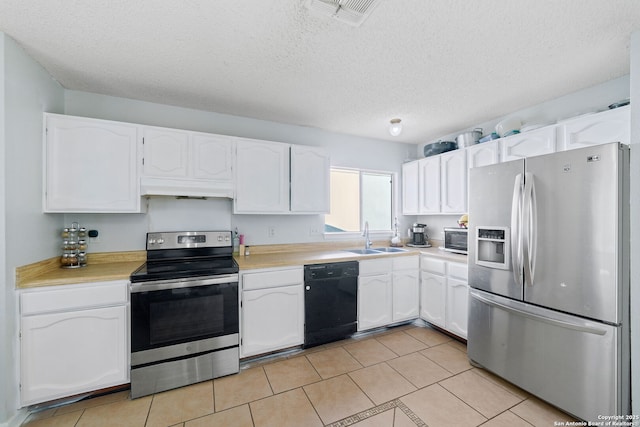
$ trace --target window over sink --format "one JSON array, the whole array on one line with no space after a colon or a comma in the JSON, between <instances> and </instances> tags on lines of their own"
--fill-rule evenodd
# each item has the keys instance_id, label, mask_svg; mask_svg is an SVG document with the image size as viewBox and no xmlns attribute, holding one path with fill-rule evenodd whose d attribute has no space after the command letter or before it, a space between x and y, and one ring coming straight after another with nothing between
<instances>
[{"instance_id":1,"label":"window over sink","mask_svg":"<svg viewBox=\"0 0 640 427\"><path fill-rule=\"evenodd\" d=\"M394 174L390 172L340 168L330 168L330 213L325 215L325 233L358 233L362 231L366 220L371 231L390 231L393 227L393 202L394 192L393 188Z\"/></svg>"}]
</instances>

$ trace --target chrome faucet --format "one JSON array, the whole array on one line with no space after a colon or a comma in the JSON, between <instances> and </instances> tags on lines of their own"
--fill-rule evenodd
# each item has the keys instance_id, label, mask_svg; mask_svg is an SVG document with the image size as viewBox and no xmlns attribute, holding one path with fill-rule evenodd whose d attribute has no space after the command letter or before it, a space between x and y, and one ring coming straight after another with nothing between
<instances>
[{"instance_id":1,"label":"chrome faucet","mask_svg":"<svg viewBox=\"0 0 640 427\"><path fill-rule=\"evenodd\" d=\"M364 227L364 231L362 235L363 236L365 237L365 250L371 248L372 242L370 241L369 232L369 226L368 221L365 221Z\"/></svg>"}]
</instances>

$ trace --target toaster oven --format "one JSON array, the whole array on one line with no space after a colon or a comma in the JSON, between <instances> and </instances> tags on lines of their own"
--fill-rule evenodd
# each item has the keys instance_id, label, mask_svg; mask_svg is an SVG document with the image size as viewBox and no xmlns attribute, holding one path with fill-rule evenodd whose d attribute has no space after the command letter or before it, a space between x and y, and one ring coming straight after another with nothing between
<instances>
[{"instance_id":1,"label":"toaster oven","mask_svg":"<svg viewBox=\"0 0 640 427\"><path fill-rule=\"evenodd\" d=\"M444 250L456 253L464 254L466 255L468 251L468 231L466 228L446 227L444 229Z\"/></svg>"}]
</instances>

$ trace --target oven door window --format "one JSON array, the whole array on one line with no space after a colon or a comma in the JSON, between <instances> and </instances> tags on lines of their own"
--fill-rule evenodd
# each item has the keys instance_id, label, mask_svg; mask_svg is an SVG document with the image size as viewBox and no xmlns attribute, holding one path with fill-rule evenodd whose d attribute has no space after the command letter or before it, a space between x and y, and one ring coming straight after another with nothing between
<instances>
[{"instance_id":1,"label":"oven door window","mask_svg":"<svg viewBox=\"0 0 640 427\"><path fill-rule=\"evenodd\" d=\"M467 251L468 232L445 232L445 247L450 249L461 250Z\"/></svg>"},{"instance_id":2,"label":"oven door window","mask_svg":"<svg viewBox=\"0 0 640 427\"><path fill-rule=\"evenodd\" d=\"M231 334L238 333L238 283L231 283L134 293L131 295L132 351L140 351L170 345Z\"/></svg>"}]
</instances>

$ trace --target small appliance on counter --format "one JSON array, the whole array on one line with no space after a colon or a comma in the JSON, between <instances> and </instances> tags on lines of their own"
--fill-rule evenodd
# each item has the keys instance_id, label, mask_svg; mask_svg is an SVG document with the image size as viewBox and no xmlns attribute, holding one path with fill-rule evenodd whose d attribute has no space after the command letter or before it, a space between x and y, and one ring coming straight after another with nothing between
<instances>
[{"instance_id":1,"label":"small appliance on counter","mask_svg":"<svg viewBox=\"0 0 640 427\"><path fill-rule=\"evenodd\" d=\"M444 227L444 234L445 237L444 242L444 250L447 251L466 255L468 250L468 232L467 228L461 227Z\"/></svg>"},{"instance_id":2,"label":"small appliance on counter","mask_svg":"<svg viewBox=\"0 0 640 427\"><path fill-rule=\"evenodd\" d=\"M412 247L427 248L432 246L428 242L428 236L426 232L427 224L414 223L411 229L409 229L410 242L406 245Z\"/></svg>"}]
</instances>

